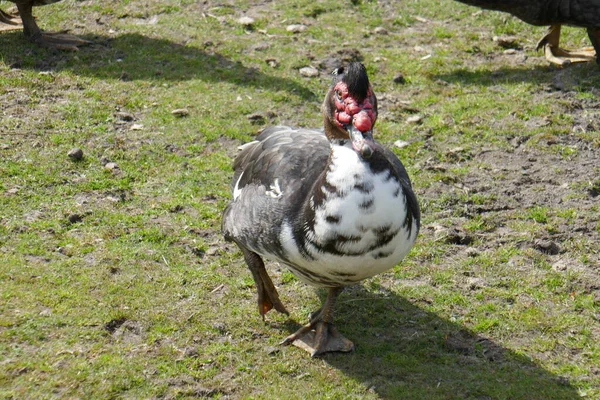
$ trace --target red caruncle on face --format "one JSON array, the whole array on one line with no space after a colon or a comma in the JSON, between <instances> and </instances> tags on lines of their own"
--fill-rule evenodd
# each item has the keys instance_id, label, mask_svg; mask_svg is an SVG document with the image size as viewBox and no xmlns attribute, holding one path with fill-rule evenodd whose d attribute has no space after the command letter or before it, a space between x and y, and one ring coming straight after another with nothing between
<instances>
[{"instance_id":1,"label":"red caruncle on face","mask_svg":"<svg viewBox=\"0 0 600 400\"><path fill-rule=\"evenodd\" d=\"M372 96L372 92L370 87L365 98L360 103L353 97L349 95L347 85L343 82L338 82L334 88L335 120L340 127L346 126L352 123L356 129L362 132L371 130L376 118L371 100Z\"/></svg>"}]
</instances>

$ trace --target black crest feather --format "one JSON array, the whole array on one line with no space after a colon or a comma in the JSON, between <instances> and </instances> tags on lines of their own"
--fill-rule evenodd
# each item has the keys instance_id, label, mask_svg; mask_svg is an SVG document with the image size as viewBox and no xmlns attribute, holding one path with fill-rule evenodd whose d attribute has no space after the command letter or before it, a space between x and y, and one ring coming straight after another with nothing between
<instances>
[{"instance_id":1,"label":"black crest feather","mask_svg":"<svg viewBox=\"0 0 600 400\"><path fill-rule=\"evenodd\" d=\"M363 64L357 62L353 62L348 65L344 70L342 81L347 84L349 94L359 100L366 98L369 87L369 81L366 69Z\"/></svg>"}]
</instances>

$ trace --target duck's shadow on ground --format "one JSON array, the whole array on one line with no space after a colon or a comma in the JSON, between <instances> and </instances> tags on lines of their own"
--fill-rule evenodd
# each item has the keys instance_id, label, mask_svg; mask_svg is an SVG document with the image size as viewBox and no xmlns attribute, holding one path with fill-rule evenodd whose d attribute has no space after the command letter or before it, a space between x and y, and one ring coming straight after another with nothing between
<instances>
[{"instance_id":1,"label":"duck's shadow on ground","mask_svg":"<svg viewBox=\"0 0 600 400\"><path fill-rule=\"evenodd\" d=\"M526 357L465 329L461 324L449 321L423 309L405 299L382 287L368 293L361 285L347 289L339 298L335 314L336 325L340 332L355 343L356 349L351 354L331 353L321 357L324 361L360 382L384 399L515 399L540 400L557 399L580 399L576 390L564 377L557 376L540 367ZM298 327L289 325L285 328L292 332Z\"/></svg>"},{"instance_id":2,"label":"duck's shadow on ground","mask_svg":"<svg viewBox=\"0 0 600 400\"><path fill-rule=\"evenodd\" d=\"M474 70L462 67L447 73L433 74L430 79L448 84L455 84L467 86L498 87L498 90L504 90L501 85L508 83L518 84L523 83L529 83L537 86L543 91L549 92L560 91L567 92L575 89L581 92L596 91L600 81L599 66L594 62L575 64L561 68L551 65L537 65L533 67L525 65L510 67L504 66L496 68L480 69Z\"/></svg>"},{"instance_id":3,"label":"duck's shadow on ground","mask_svg":"<svg viewBox=\"0 0 600 400\"><path fill-rule=\"evenodd\" d=\"M87 76L110 80L172 82L196 79L208 82L229 82L238 86L259 88L277 91L286 91L307 100L317 100L317 96L305 87L292 80L262 73L256 68L244 65L221 54L214 44L207 43L201 48L176 43L168 40L148 37L135 33L124 34L115 37L103 36L79 36L83 39L90 40L92 44L82 47L77 53L40 48L28 43L20 31L5 32L0 35L0 47L4 63L12 68L29 69L43 71L70 71L80 76Z\"/></svg>"}]
</instances>

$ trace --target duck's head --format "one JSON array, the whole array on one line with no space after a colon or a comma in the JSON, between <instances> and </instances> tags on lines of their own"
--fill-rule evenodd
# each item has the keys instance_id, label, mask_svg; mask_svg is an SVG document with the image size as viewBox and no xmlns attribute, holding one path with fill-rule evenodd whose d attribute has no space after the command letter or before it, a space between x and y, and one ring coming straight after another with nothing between
<instances>
[{"instance_id":1,"label":"duck's head","mask_svg":"<svg viewBox=\"0 0 600 400\"><path fill-rule=\"evenodd\" d=\"M377 118L377 100L371 87L365 67L360 63L354 62L344 67L337 68L333 73L334 77L323 104L323 108L325 133L330 141L350 140L353 148L364 158L369 158L373 152L373 141L372 130Z\"/></svg>"}]
</instances>

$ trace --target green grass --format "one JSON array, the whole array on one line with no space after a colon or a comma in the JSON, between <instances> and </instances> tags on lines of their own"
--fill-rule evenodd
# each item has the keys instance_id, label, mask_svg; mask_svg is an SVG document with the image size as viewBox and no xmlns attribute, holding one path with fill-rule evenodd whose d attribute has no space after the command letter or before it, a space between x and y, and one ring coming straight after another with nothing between
<instances>
[{"instance_id":1,"label":"green grass","mask_svg":"<svg viewBox=\"0 0 600 400\"><path fill-rule=\"evenodd\" d=\"M600 397L600 338L598 278L600 224L597 217L600 103L595 98L600 79L596 65L575 65L561 70L548 65L534 47L543 31L500 13L478 11L454 1L383 2L367 1L218 2L112 1L65 2L33 9L41 27L53 31L66 29L95 43L74 54L33 47L18 30L0 35L0 398L146 398L567 399ZM424 214L420 240L407 258L392 270L343 293L337 309L336 326L358 346L353 354L333 354L312 360L298 348L277 346L319 305L325 294L298 282L284 267L268 264L291 318L270 312L264 323L256 311L255 286L239 252L220 237L220 214L230 197L231 162L239 145L249 140L268 123L319 127L320 104L329 81L328 70L315 79L300 77L298 69L327 59L359 51L379 99L378 141L390 147L399 139L411 144L395 151L407 166ZM566 27L560 43L568 48L587 46L585 30ZM508 55L491 38L496 35L513 35L523 49ZM545 254L533 245L538 238L559 244L560 254ZM75 146L83 149L84 159L72 162L66 154ZM298 23L308 25L305 33L291 34L285 26ZM236 21L243 15L253 16L255 24L247 30ZM258 125L247 117L259 112L266 122ZM190 111L185 118L170 113L180 107ZM405 122L415 113L424 117L418 124ZM400 71L407 83L392 82ZM381 26L388 34L374 33Z\"/></svg>"}]
</instances>

